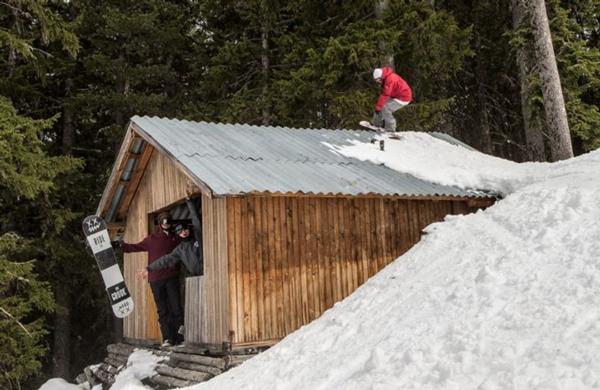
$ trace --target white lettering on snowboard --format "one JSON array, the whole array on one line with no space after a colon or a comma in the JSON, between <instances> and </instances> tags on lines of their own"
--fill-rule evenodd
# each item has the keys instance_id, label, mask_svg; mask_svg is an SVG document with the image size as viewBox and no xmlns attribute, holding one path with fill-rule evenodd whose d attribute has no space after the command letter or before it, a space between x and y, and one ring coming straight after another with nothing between
<instances>
[{"instance_id":1,"label":"white lettering on snowboard","mask_svg":"<svg viewBox=\"0 0 600 390\"><path fill-rule=\"evenodd\" d=\"M91 235L87 237L88 242L91 248L93 253L96 254L104 250L111 248L110 240L108 234L107 230L104 230L97 233Z\"/></svg>"},{"instance_id":2,"label":"white lettering on snowboard","mask_svg":"<svg viewBox=\"0 0 600 390\"><path fill-rule=\"evenodd\" d=\"M115 301L116 301L125 296L126 296L126 290L124 289L118 289L118 290L112 293L111 296L112 300Z\"/></svg>"}]
</instances>

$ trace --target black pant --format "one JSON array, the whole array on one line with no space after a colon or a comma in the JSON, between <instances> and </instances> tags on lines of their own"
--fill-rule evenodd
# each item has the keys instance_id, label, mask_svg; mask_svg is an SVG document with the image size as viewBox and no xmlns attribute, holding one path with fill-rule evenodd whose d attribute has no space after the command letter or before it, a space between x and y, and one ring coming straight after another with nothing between
<instances>
[{"instance_id":1,"label":"black pant","mask_svg":"<svg viewBox=\"0 0 600 390\"><path fill-rule=\"evenodd\" d=\"M180 302L179 287L179 281L178 277L149 282L150 284L155 302L157 307L160 326L163 340L169 340L173 342L179 341L180 337L177 332L180 326L183 325L183 313Z\"/></svg>"}]
</instances>

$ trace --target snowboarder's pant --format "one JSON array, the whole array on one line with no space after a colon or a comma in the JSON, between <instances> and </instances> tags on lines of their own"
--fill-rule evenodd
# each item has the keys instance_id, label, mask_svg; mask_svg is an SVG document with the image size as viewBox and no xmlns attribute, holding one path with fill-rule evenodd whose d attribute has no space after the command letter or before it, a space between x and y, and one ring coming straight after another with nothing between
<instances>
[{"instance_id":1,"label":"snowboarder's pant","mask_svg":"<svg viewBox=\"0 0 600 390\"><path fill-rule=\"evenodd\" d=\"M158 312L158 317L162 335L164 340L169 340L174 343L178 337L177 331L182 324L183 326L183 313L180 302L179 287L179 277L174 277L150 282L151 288Z\"/></svg>"},{"instance_id":2,"label":"snowboarder's pant","mask_svg":"<svg viewBox=\"0 0 600 390\"><path fill-rule=\"evenodd\" d=\"M380 127L384 127L386 131L392 132L396 131L396 120L394 117L393 113L399 109L409 104L409 102L405 102L397 99L389 99L384 106L381 111L374 113L371 123L375 126Z\"/></svg>"}]
</instances>

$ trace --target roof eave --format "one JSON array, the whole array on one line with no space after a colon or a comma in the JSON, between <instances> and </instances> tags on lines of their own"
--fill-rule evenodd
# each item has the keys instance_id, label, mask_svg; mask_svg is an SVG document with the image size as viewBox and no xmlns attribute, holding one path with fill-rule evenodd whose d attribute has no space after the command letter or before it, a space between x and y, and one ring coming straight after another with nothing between
<instances>
[{"instance_id":1,"label":"roof eave","mask_svg":"<svg viewBox=\"0 0 600 390\"><path fill-rule=\"evenodd\" d=\"M176 157L172 155L159 144L148 134L135 124L133 120L129 122L118 153L114 163L108 180L103 192L95 214L105 218L107 213L111 207L118 210L119 206L126 194L120 194L121 198L114 207L111 204L117 192L119 182L125 164L127 163L126 158L136 138L140 138L154 148L168 157L185 175L189 179L197 186L198 186L203 194L211 198L215 196L210 187L198 178L179 162ZM137 191L137 186L135 186L135 191ZM143 170L147 168L144 165Z\"/></svg>"}]
</instances>

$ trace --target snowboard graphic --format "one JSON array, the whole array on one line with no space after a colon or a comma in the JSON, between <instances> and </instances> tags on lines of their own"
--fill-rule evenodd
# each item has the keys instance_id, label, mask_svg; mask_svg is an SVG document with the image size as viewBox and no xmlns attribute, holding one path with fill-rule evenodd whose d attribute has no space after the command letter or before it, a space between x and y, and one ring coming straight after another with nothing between
<instances>
[{"instance_id":1,"label":"snowboard graphic","mask_svg":"<svg viewBox=\"0 0 600 390\"><path fill-rule=\"evenodd\" d=\"M115 258L115 254L110 242L109 236L105 221L102 218L92 215L85 218L83 222L83 231L100 270L113 311L116 317L123 318L130 314L134 308L134 303L125 284L123 276Z\"/></svg>"}]
</instances>

